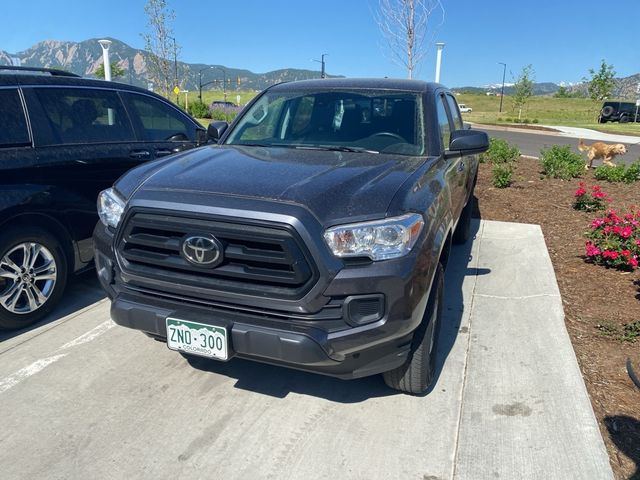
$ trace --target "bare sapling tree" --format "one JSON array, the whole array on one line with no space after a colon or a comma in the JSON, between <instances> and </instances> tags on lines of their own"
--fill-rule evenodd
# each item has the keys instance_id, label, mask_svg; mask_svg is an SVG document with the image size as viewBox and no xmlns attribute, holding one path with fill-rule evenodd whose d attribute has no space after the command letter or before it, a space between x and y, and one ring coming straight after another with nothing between
<instances>
[{"instance_id":1,"label":"bare sapling tree","mask_svg":"<svg viewBox=\"0 0 640 480\"><path fill-rule=\"evenodd\" d=\"M177 74L176 70L178 49L171 24L175 18L175 12L168 8L165 0L148 0L144 8L148 21L147 25L148 31L142 34L147 52L147 68L149 79L154 83L156 91L168 98L176 80Z\"/></svg>"},{"instance_id":2,"label":"bare sapling tree","mask_svg":"<svg viewBox=\"0 0 640 480\"><path fill-rule=\"evenodd\" d=\"M522 111L526 106L531 96L533 96L534 90L534 81L535 73L532 65L530 64L524 67L514 83L514 88L513 101L514 109L518 109L518 120L521 120Z\"/></svg>"},{"instance_id":3,"label":"bare sapling tree","mask_svg":"<svg viewBox=\"0 0 640 480\"><path fill-rule=\"evenodd\" d=\"M417 68L427 53L428 47L432 44L436 31L444 22L445 10L440 0L379 0L378 8L374 13L374 18L379 27L386 44L385 49L393 62L402 67L406 68L408 79L413 78Z\"/></svg>"}]
</instances>

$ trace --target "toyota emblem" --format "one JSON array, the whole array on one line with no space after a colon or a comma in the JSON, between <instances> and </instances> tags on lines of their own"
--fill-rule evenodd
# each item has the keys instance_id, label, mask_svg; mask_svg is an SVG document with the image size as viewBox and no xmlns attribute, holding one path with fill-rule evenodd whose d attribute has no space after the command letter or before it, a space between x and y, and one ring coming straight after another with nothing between
<instances>
[{"instance_id":1,"label":"toyota emblem","mask_svg":"<svg viewBox=\"0 0 640 480\"><path fill-rule=\"evenodd\" d=\"M222 259L222 246L216 238L210 235L191 235L183 238L181 251L184 258L190 263L199 267L211 267L217 265Z\"/></svg>"}]
</instances>

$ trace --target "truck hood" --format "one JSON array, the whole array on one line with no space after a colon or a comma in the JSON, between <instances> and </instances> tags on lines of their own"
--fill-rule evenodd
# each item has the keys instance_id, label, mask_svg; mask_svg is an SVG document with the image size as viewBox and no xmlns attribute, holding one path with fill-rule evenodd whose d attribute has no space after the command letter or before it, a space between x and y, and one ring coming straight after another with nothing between
<instances>
[{"instance_id":1,"label":"truck hood","mask_svg":"<svg viewBox=\"0 0 640 480\"><path fill-rule=\"evenodd\" d=\"M212 146L189 151L177 156L173 160L160 163L155 170L145 172L139 180L143 183L137 188L136 193L147 191L199 192L220 196L221 206L226 196L243 197L278 202L294 203L309 209L324 225L350 218L382 217L386 215L389 204L400 187L419 166L425 162L426 158L395 155L296 149L292 148L270 147ZM209 201L219 202L209 197Z\"/></svg>"}]
</instances>

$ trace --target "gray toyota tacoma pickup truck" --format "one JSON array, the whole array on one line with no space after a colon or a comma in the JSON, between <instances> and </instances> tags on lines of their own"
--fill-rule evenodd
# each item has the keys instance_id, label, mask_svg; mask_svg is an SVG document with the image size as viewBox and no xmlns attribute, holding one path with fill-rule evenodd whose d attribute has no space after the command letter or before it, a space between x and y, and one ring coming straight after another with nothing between
<instances>
[{"instance_id":1,"label":"gray toyota tacoma pickup truck","mask_svg":"<svg viewBox=\"0 0 640 480\"><path fill-rule=\"evenodd\" d=\"M100 220L94 233L97 274L111 301L111 316L117 324L142 331L182 353L225 361L238 357L344 378L355 378L381 373L389 387L414 394L427 391L433 378L443 296L443 277L451 245L468 239L479 153L488 149L487 135L464 127L454 95L442 85L409 80L375 79L333 79L282 83L265 90L244 109L230 127L222 121L209 125L210 145L145 164L131 170L98 197Z\"/></svg>"}]
</instances>

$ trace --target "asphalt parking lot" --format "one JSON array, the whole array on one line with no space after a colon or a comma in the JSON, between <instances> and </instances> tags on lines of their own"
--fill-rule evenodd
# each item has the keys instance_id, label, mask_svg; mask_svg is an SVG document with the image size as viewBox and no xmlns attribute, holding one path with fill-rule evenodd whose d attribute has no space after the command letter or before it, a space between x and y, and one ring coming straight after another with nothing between
<instances>
[{"instance_id":1,"label":"asphalt parking lot","mask_svg":"<svg viewBox=\"0 0 640 480\"><path fill-rule=\"evenodd\" d=\"M365 478L369 479L612 478L609 462L563 322L562 305L542 234L537 226L480 221L474 241L453 250L446 278L446 301L436 384L426 397L407 396L387 389L379 376L349 382L235 359L227 363L185 358L138 332L115 326L109 318L109 304L89 274L74 283L58 316L28 331L0 337L0 462L3 479L237 478L294 479Z\"/></svg>"}]
</instances>

